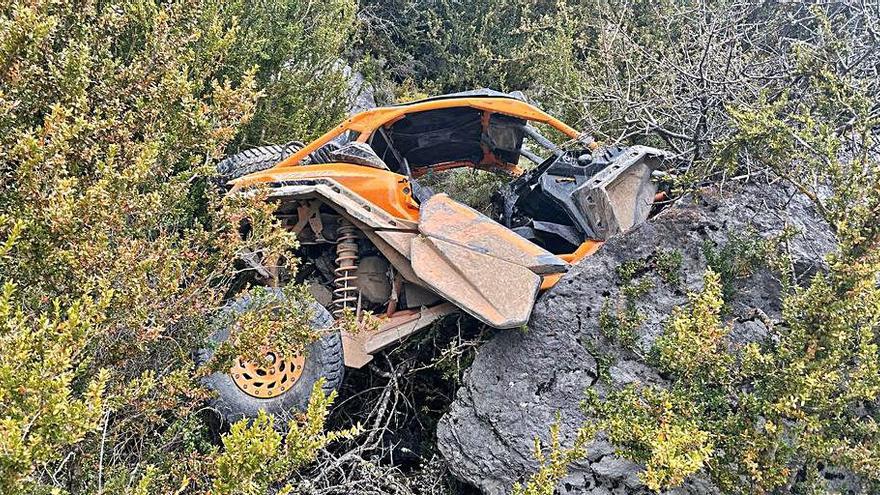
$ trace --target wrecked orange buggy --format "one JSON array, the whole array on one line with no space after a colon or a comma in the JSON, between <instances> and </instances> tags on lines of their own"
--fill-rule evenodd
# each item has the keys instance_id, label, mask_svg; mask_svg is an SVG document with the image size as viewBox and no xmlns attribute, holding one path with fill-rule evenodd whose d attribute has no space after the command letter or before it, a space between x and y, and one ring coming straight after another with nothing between
<instances>
[{"instance_id":1,"label":"wrecked orange buggy","mask_svg":"<svg viewBox=\"0 0 880 495\"><path fill-rule=\"evenodd\" d=\"M219 393L215 406L227 420L254 415L260 409L278 413L305 407L314 382L324 376L326 392L339 387L345 367L363 367L378 352L451 313L461 310L495 328L514 328L526 324L539 291L553 286L572 263L596 251L604 240L647 219L658 188L651 178L666 154L650 147L600 147L593 140L517 97L487 90L436 97L407 104L373 109L353 116L307 146L297 142L248 150L223 160L217 168L230 182L230 194L244 194L254 185L268 185L282 225L297 235L302 266L294 282L308 283L319 304L314 324L325 329L343 309L380 315L380 325L375 330L327 335L309 347L303 356L275 359L271 368L259 368L240 359L229 373L214 373L207 383ZM511 180L493 196L493 219L421 184L420 179L462 166L508 175ZM547 125L569 140L559 145L542 135L534 125ZM254 253L243 258L257 274L270 275ZM231 307L239 307L247 301L235 301Z\"/></svg>"}]
</instances>

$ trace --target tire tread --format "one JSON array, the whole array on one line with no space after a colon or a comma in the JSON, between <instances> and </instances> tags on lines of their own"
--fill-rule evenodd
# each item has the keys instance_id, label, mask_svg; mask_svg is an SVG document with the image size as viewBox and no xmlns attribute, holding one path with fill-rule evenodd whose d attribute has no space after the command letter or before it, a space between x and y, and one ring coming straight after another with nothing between
<instances>
[{"instance_id":1,"label":"tire tread","mask_svg":"<svg viewBox=\"0 0 880 495\"><path fill-rule=\"evenodd\" d=\"M310 384L323 377L322 392L328 395L340 389L345 373L341 334L333 330L333 318L323 306L313 302L315 312L311 324L315 330L325 332L322 337L310 345L311 352L306 355L306 371L301 380L310 377L299 386L294 387L280 396L270 399L253 398L242 393L226 373L216 372L205 378L203 382L220 395L212 401L212 405L224 422L231 423L242 418L255 416L257 409L263 408L272 413L285 415L304 410L307 406L312 389ZM224 310L236 313L246 310L252 304L248 296L228 303ZM194 357L198 365L206 364L214 353L210 348L198 350ZM222 330L211 337L216 344L228 338L228 330ZM275 289L280 296L282 291ZM310 355L313 361L309 364Z\"/></svg>"},{"instance_id":2,"label":"tire tread","mask_svg":"<svg viewBox=\"0 0 880 495\"><path fill-rule=\"evenodd\" d=\"M280 162L300 149L302 145L298 140L284 145L268 145L251 148L229 156L217 163L217 172L227 181L232 180L253 173L268 169Z\"/></svg>"}]
</instances>

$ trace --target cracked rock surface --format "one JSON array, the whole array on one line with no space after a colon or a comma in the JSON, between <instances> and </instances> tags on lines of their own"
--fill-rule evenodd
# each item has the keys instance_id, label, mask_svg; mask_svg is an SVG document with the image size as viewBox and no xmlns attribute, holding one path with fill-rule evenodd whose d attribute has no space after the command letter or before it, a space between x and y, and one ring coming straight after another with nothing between
<instances>
[{"instance_id":1,"label":"cracked rock surface","mask_svg":"<svg viewBox=\"0 0 880 495\"><path fill-rule=\"evenodd\" d=\"M732 236L753 232L765 237L777 235L787 226L798 230L788 245L796 272L805 277L823 268L822 256L833 248L833 235L806 198L780 186L745 185L736 190L704 190L701 195L685 198L634 230L609 240L598 252L572 268L555 287L540 298L527 329L502 331L481 347L452 404L438 426L438 446L456 477L491 495L509 492L514 482L524 480L538 468L532 453L534 438L548 439L548 431L558 412L562 419L561 437L563 446L569 446L575 429L586 419L578 406L590 386L598 392L633 382L663 383L664 379L641 358L663 331L664 322L673 308L686 302L686 292L700 289L706 266L704 243L723 247ZM635 349L629 350L613 344L601 331L597 320L605 299L619 297L621 281L615 269L625 261L641 259L650 270L658 252L675 250L683 255L678 287L659 281L659 274L645 274L658 279L653 287L637 304L645 319L637 331ZM640 466L615 456L613 447L600 437L588 447L589 457L573 466L558 488L562 494L632 494L650 493L639 481ZM736 297L730 302L733 328L729 338L736 342L756 341L767 337L766 321L779 320L779 284L769 272L759 272L737 283ZM712 484L698 475L670 493L716 493Z\"/></svg>"}]
</instances>

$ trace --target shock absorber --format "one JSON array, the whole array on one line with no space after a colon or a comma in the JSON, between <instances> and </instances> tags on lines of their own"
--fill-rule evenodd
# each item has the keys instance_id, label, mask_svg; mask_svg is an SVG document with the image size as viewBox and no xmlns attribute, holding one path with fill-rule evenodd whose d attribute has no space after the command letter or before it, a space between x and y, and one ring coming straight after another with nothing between
<instances>
[{"instance_id":1,"label":"shock absorber","mask_svg":"<svg viewBox=\"0 0 880 495\"><path fill-rule=\"evenodd\" d=\"M337 229L336 264L334 285L333 298L334 308L333 313L337 318L341 316L345 308L356 308L358 297L357 278L356 274L358 257L356 237L356 229L351 223L342 219Z\"/></svg>"}]
</instances>

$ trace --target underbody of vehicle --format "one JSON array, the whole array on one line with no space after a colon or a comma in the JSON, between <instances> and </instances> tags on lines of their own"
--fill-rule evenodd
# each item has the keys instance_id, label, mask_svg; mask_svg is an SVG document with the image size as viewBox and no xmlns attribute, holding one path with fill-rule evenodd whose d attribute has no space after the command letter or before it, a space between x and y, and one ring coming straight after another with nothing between
<instances>
[{"instance_id":1,"label":"underbody of vehicle","mask_svg":"<svg viewBox=\"0 0 880 495\"><path fill-rule=\"evenodd\" d=\"M359 316L367 310L381 319L376 329L341 336L345 366L362 368L376 352L403 339L444 316L462 310L494 328L514 328L526 324L538 294L556 283L572 264L596 251L608 237L627 230L648 218L658 189L651 177L667 156L663 151L646 147L605 147L517 97L483 89L367 111L351 117L309 145L290 144L271 167L232 179L230 194L247 194L257 186L268 187L283 226L297 235L303 267L296 281L310 284L317 301L337 314L348 308ZM494 194L492 218L423 185L421 179L463 166L508 176L510 180ZM549 133L567 141L557 144L540 133L536 126L550 127ZM245 258L257 272L263 270L256 255Z\"/></svg>"}]
</instances>

